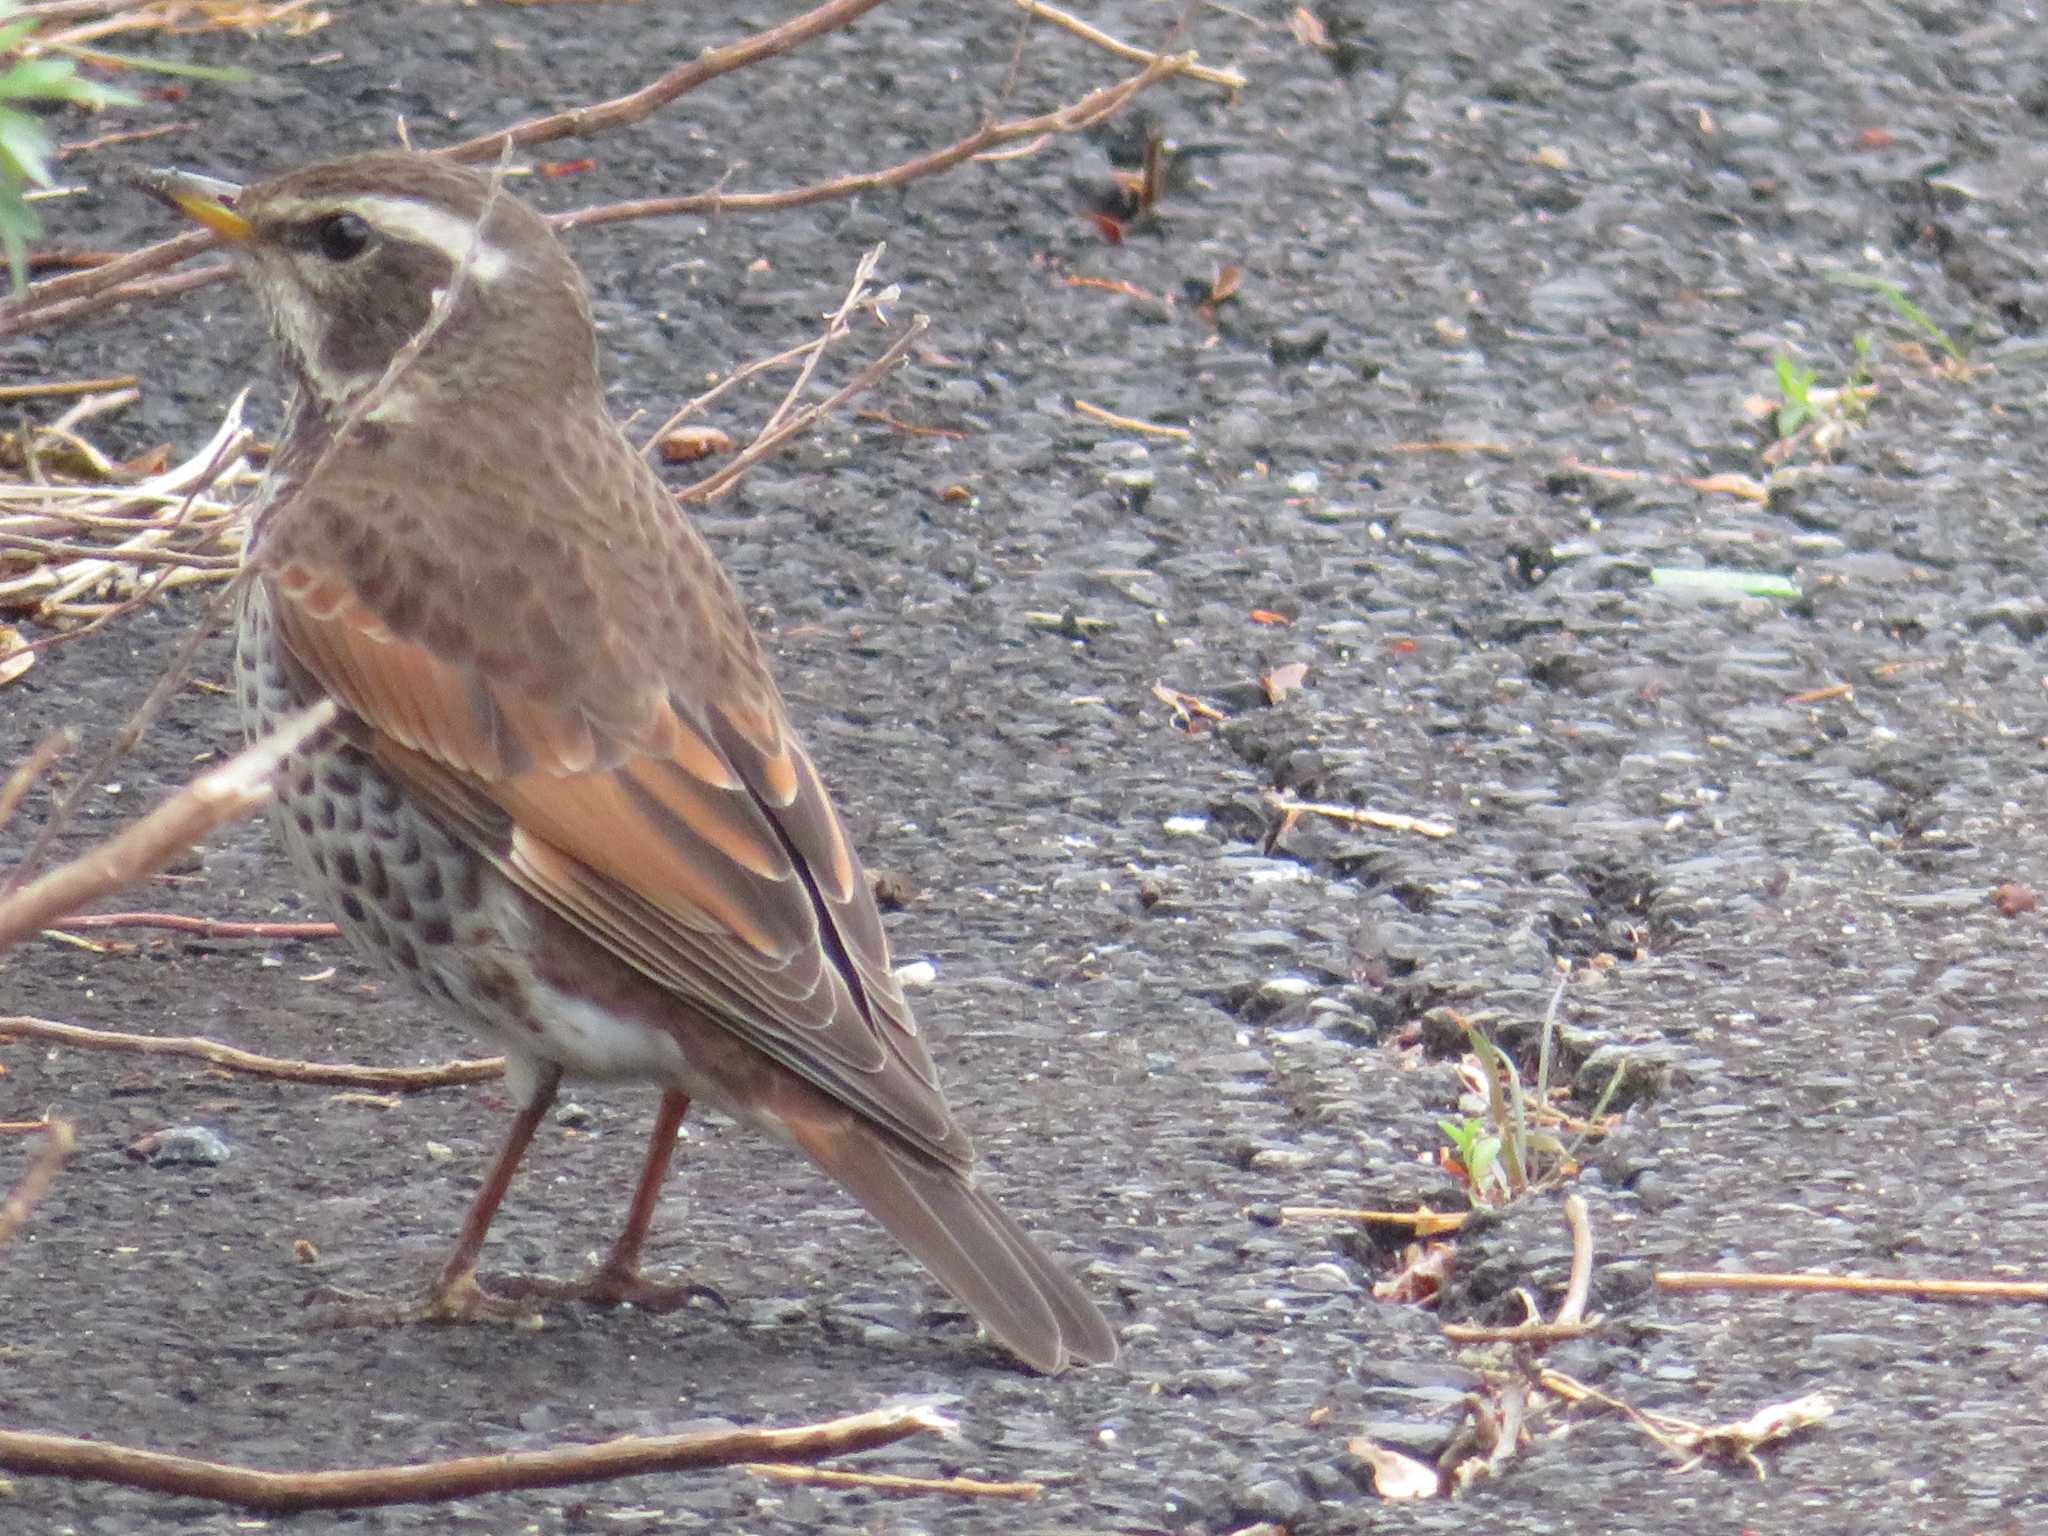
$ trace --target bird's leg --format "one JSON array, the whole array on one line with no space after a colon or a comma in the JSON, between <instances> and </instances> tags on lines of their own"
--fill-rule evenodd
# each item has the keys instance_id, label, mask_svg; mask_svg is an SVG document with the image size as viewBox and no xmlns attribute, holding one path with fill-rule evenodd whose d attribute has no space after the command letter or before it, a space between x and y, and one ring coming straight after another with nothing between
<instances>
[{"instance_id":1,"label":"bird's leg","mask_svg":"<svg viewBox=\"0 0 2048 1536\"><path fill-rule=\"evenodd\" d=\"M520 1108L466 1214L454 1248L424 1300L398 1304L365 1300L330 1291L324 1299L338 1303L326 1312L328 1326L371 1326L422 1322L531 1321L533 1309L485 1291L477 1281L476 1266L491 1223L536 1132L556 1097L561 1075L559 1067L546 1066L537 1079L526 1103Z\"/></svg>"},{"instance_id":2,"label":"bird's leg","mask_svg":"<svg viewBox=\"0 0 2048 1536\"><path fill-rule=\"evenodd\" d=\"M664 1090L625 1225L592 1282L620 1287L646 1287L639 1268L641 1251L672 1161L675 1144L690 1103L688 1097L675 1089Z\"/></svg>"},{"instance_id":3,"label":"bird's leg","mask_svg":"<svg viewBox=\"0 0 2048 1536\"><path fill-rule=\"evenodd\" d=\"M542 1120L555 1101L561 1077L560 1068L551 1065L543 1068L526 1104L518 1112L466 1214L455 1245L428 1297L427 1317L440 1321L472 1320L505 1310L482 1289L476 1278L476 1266L491 1223Z\"/></svg>"},{"instance_id":4,"label":"bird's leg","mask_svg":"<svg viewBox=\"0 0 2048 1536\"><path fill-rule=\"evenodd\" d=\"M581 1300L601 1305L631 1304L649 1311L668 1311L701 1297L723 1306L723 1298L708 1287L688 1283L664 1284L647 1279L640 1270L640 1256L672 1159L676 1140L691 1101L682 1092L671 1089L663 1093L625 1225L604 1262L587 1279L564 1283L537 1277L524 1278L499 1287L505 1294Z\"/></svg>"}]
</instances>

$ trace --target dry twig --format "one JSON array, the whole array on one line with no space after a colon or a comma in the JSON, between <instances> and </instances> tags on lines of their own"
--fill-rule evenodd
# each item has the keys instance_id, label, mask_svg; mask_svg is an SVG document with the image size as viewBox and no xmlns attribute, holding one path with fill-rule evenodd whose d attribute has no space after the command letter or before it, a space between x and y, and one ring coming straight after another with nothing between
<instances>
[{"instance_id":1,"label":"dry twig","mask_svg":"<svg viewBox=\"0 0 2048 1536\"><path fill-rule=\"evenodd\" d=\"M438 1462L313 1472L278 1472L207 1461L71 1437L0 1431L0 1468L16 1473L112 1484L276 1513L434 1502L523 1489L566 1486L655 1473L699 1470L759 1462L819 1459L881 1447L918 1434L951 1432L952 1424L928 1408L887 1409L794 1428L717 1430L660 1437L632 1437L554 1450L468 1457Z\"/></svg>"},{"instance_id":2,"label":"dry twig","mask_svg":"<svg viewBox=\"0 0 2048 1536\"><path fill-rule=\"evenodd\" d=\"M944 148L878 171L856 174L782 192L733 194L717 191L678 198L636 200L567 212L554 220L559 229L692 212L757 212L837 199L934 175L1000 146L1078 132L1120 111L1135 95L1168 78L1184 76L1237 90L1246 83L1239 74L1205 69L1190 52L1165 57L1137 49L1075 23L1067 28L1117 56L1147 61L1143 71L1052 112L986 126ZM800 16L722 47L708 49L635 91L608 100L533 118L438 151L456 160L471 161L560 139L608 131L643 121L695 89L734 70L785 54L850 24L881 0L828 0ZM0 301L0 338L77 321L119 302L155 299L219 280L231 270L224 263L168 277L158 275L215 243L207 232L189 232L92 268L43 280L12 300ZM1065 17L1047 7L1047 20Z\"/></svg>"},{"instance_id":3,"label":"dry twig","mask_svg":"<svg viewBox=\"0 0 2048 1536\"><path fill-rule=\"evenodd\" d=\"M40 1124L47 1137L36 1158L0 1207L0 1246L4 1246L26 1221L33 1208L49 1190L74 1143L73 1127L63 1119L49 1119Z\"/></svg>"},{"instance_id":4,"label":"dry twig","mask_svg":"<svg viewBox=\"0 0 2048 1536\"><path fill-rule=\"evenodd\" d=\"M1410 832L1432 838L1444 838L1456 834L1455 824L1445 820L1412 816L1344 805L1301 801L1289 794L1272 790L1262 791L1262 797L1267 804L1288 817L1310 814L1356 825L1364 825L1392 831Z\"/></svg>"},{"instance_id":5,"label":"dry twig","mask_svg":"<svg viewBox=\"0 0 2048 1536\"><path fill-rule=\"evenodd\" d=\"M774 1481L841 1488L858 1488L891 1493L937 1494L979 1498L1025 1500L1038 1497L1045 1490L1042 1483L1023 1481L994 1482L965 1478L931 1479L830 1468L769 1463L749 1463L740 1470Z\"/></svg>"},{"instance_id":6,"label":"dry twig","mask_svg":"<svg viewBox=\"0 0 2048 1536\"><path fill-rule=\"evenodd\" d=\"M423 1067L370 1067L263 1056L202 1037L164 1037L97 1030L28 1016L0 1017L0 1035L44 1040L85 1049L192 1058L227 1071L294 1082L409 1092L495 1080L504 1076L503 1057L451 1061Z\"/></svg>"},{"instance_id":7,"label":"dry twig","mask_svg":"<svg viewBox=\"0 0 2048 1536\"><path fill-rule=\"evenodd\" d=\"M325 700L291 716L276 732L185 786L154 810L101 845L0 899L0 949L157 869L222 824L249 813L269 800L272 776L281 761L335 718L334 704Z\"/></svg>"},{"instance_id":8,"label":"dry twig","mask_svg":"<svg viewBox=\"0 0 2048 1536\"><path fill-rule=\"evenodd\" d=\"M1283 1220L1340 1220L1366 1224L1384 1224L1410 1228L1417 1237L1439 1236L1458 1231L1469 1220L1470 1212L1442 1213L1421 1206L1412 1212L1384 1211L1336 1207L1283 1207L1280 1214Z\"/></svg>"},{"instance_id":9,"label":"dry twig","mask_svg":"<svg viewBox=\"0 0 2048 1536\"><path fill-rule=\"evenodd\" d=\"M254 938L276 940L305 940L338 937L340 927L334 922L289 922L218 920L164 912L117 912L76 915L45 925L44 932L73 934L131 928L158 929L211 939Z\"/></svg>"},{"instance_id":10,"label":"dry twig","mask_svg":"<svg viewBox=\"0 0 2048 1536\"><path fill-rule=\"evenodd\" d=\"M1673 1271L1655 1274L1658 1289L1689 1292L1724 1291L1869 1294L1904 1296L1925 1300L2002 1301L2048 1301L2048 1283L1980 1280L1947 1280L1828 1275L1811 1273L1741 1273Z\"/></svg>"}]
</instances>

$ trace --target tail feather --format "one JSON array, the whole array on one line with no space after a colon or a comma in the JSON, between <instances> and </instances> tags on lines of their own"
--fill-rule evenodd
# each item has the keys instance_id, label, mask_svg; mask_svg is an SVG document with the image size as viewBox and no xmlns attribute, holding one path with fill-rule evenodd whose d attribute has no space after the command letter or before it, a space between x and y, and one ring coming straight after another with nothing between
<instances>
[{"instance_id":1,"label":"tail feather","mask_svg":"<svg viewBox=\"0 0 2048 1536\"><path fill-rule=\"evenodd\" d=\"M961 1172L920 1155L882 1132L848 1120L834 1125L791 1123L789 1129L805 1152L843 1186L1000 1342L1027 1364L1050 1375L1072 1364L1106 1363L1117 1358L1117 1343L1107 1321L1075 1280L1052 1260L990 1197L973 1186Z\"/></svg>"}]
</instances>

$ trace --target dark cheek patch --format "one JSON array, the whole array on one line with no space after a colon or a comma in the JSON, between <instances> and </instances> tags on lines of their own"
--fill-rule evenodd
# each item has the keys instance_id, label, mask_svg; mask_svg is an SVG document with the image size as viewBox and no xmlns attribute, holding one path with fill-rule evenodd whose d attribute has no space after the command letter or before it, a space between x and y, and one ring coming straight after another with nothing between
<instances>
[{"instance_id":1,"label":"dark cheek patch","mask_svg":"<svg viewBox=\"0 0 2048 1536\"><path fill-rule=\"evenodd\" d=\"M323 338L319 369L329 377L342 378L378 374L430 318L435 291L445 287L453 273L450 263L438 252L400 243L391 243L370 255L359 269L337 274L336 317Z\"/></svg>"}]
</instances>

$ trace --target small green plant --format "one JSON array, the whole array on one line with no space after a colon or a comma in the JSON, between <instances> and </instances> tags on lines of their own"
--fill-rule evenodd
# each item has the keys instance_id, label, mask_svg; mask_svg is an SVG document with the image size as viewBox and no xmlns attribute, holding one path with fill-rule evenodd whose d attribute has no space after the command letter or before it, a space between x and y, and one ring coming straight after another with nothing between
<instances>
[{"instance_id":1,"label":"small green plant","mask_svg":"<svg viewBox=\"0 0 2048 1536\"><path fill-rule=\"evenodd\" d=\"M55 146L44 117L30 109L39 106L75 106L93 110L141 103L133 93L85 78L77 72L81 57L104 65L220 82L249 80L249 71L81 49L56 38L39 36L49 17L37 14L24 15L21 0L0 0L0 250L4 252L15 291L26 283L28 244L42 233L42 224L29 198L31 190L52 187Z\"/></svg>"},{"instance_id":2,"label":"small green plant","mask_svg":"<svg viewBox=\"0 0 2048 1536\"><path fill-rule=\"evenodd\" d=\"M1816 370L1800 367L1789 355L1781 354L1774 361L1781 399L1775 414L1776 432L1781 439L1791 437L1814 416L1811 393L1818 378Z\"/></svg>"},{"instance_id":3,"label":"small green plant","mask_svg":"<svg viewBox=\"0 0 2048 1536\"><path fill-rule=\"evenodd\" d=\"M1938 325L1918 306L1909 299L1902 288L1889 280L1872 274L1840 270L1827 272L1827 281L1842 286L1862 289L1877 293L1891 309L1924 337L1933 342L1956 366L1966 365L1965 350L1948 332Z\"/></svg>"},{"instance_id":4,"label":"small green plant","mask_svg":"<svg viewBox=\"0 0 2048 1536\"><path fill-rule=\"evenodd\" d=\"M31 188L52 186L50 163L55 147L43 119L23 107L40 102L96 108L139 101L132 94L82 78L72 58L23 55L40 23L39 17L20 17L20 0L0 0L0 62L11 60L0 77L0 248L4 251L16 291L26 283L28 242L41 234L41 222L26 196Z\"/></svg>"},{"instance_id":5,"label":"small green plant","mask_svg":"<svg viewBox=\"0 0 2048 1536\"><path fill-rule=\"evenodd\" d=\"M1475 1089L1483 1085L1486 1112L1438 1122L1474 1206L1500 1206L1525 1194L1559 1185L1576 1171L1578 1151L1604 1114L1622 1080L1625 1067L1618 1067L1585 1121L1585 1128L1567 1145L1546 1126L1561 1119L1552 1106L1551 1074L1558 1013L1566 985L1561 980L1547 1007L1540 1036L1534 1083L1526 1087L1516 1066L1479 1025L1453 1014L1471 1049L1465 1072Z\"/></svg>"},{"instance_id":6,"label":"small green plant","mask_svg":"<svg viewBox=\"0 0 2048 1536\"><path fill-rule=\"evenodd\" d=\"M1870 402L1878 390L1872 380L1870 337L1859 334L1853 340L1856 361L1839 385L1821 387L1817 370L1801 365L1788 354L1779 354L1774 361L1779 399L1771 414L1777 441L1766 454L1766 463L1781 459L1802 444L1818 457L1829 457L1868 415Z\"/></svg>"},{"instance_id":7,"label":"small green plant","mask_svg":"<svg viewBox=\"0 0 2048 1536\"><path fill-rule=\"evenodd\" d=\"M1452 1153L1468 1184L1470 1197L1474 1205L1496 1205L1505 1203L1513 1195L1500 1168L1501 1139L1483 1118L1469 1117L1461 1121L1446 1119L1438 1121L1440 1129L1451 1145Z\"/></svg>"}]
</instances>

